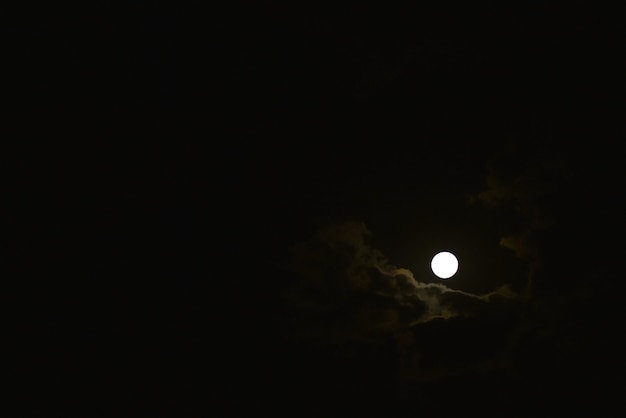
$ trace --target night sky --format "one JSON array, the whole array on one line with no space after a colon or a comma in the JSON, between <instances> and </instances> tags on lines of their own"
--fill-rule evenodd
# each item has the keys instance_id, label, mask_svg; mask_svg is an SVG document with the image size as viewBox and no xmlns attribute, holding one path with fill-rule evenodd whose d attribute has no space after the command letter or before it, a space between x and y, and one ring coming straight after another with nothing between
<instances>
[{"instance_id":1,"label":"night sky","mask_svg":"<svg viewBox=\"0 0 626 418\"><path fill-rule=\"evenodd\" d=\"M604 10L595 2L421 5L299 2L261 2L207 6L204 1L92 1L70 6L24 3L2 7L3 101L5 105L3 153L5 255L0 260L4 268L6 373L18 416L151 417L263 416L326 417L485 416L490 417L623 416L626 385L624 250L625 176L624 112L624 10ZM443 249L457 254L460 271L449 280L438 279L430 270L430 258Z\"/></svg>"}]
</instances>

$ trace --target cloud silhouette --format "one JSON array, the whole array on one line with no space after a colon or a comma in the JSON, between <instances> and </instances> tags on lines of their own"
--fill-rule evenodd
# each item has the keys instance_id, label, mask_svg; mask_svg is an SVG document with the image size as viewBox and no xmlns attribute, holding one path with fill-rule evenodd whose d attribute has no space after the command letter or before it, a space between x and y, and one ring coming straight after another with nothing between
<instances>
[{"instance_id":1,"label":"cloud silhouette","mask_svg":"<svg viewBox=\"0 0 626 418\"><path fill-rule=\"evenodd\" d=\"M496 298L511 298L517 296L506 286L485 294L475 294L451 288L439 283L428 283L418 280L410 270L393 265L382 253L369 245L368 238L371 234L362 222L348 221L341 224L328 225L320 229L311 239L296 246L289 267L294 274L294 280L285 295L294 313L294 318L300 318L301 331L321 337L327 336L368 338L382 333L397 332L415 325L438 319L446 319L462 316L471 316L478 306L486 304ZM316 330L306 328L315 324Z\"/></svg>"},{"instance_id":2,"label":"cloud silhouette","mask_svg":"<svg viewBox=\"0 0 626 418\"><path fill-rule=\"evenodd\" d=\"M500 240L500 245L513 251L517 257L526 260L529 264L529 271L527 285L524 293L528 296L532 291L535 274L542 263L538 242L541 235L556 223L555 213L559 211L556 204L564 186L572 174L563 155L549 145L549 141L545 144L537 141L510 143L495 154L485 180L486 189L475 195L471 202L481 204L485 207L510 214L508 224L503 227L507 231Z\"/></svg>"}]
</instances>

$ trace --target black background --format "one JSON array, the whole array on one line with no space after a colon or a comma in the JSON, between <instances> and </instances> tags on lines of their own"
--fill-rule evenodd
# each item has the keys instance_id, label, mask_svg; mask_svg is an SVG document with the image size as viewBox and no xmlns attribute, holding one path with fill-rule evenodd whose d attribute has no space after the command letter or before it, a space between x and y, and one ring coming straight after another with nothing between
<instances>
[{"instance_id":1,"label":"black background","mask_svg":"<svg viewBox=\"0 0 626 418\"><path fill-rule=\"evenodd\" d=\"M260 2L209 6L199 2L131 1L123 5L103 1L80 5L22 3L2 8L3 88L6 151L7 267L9 378L21 416L181 416L234 415L246 408L264 414L284 412L300 416L358 415L401 416L416 414L519 416L551 416L571 407L603 415L616 411L623 386L623 271L623 128L614 122L623 110L623 61L623 15L588 2L542 5L387 5ZM346 350L352 354L341 358L292 336L280 295L292 278L279 267L295 243L308 239L320 225L354 219L366 222L376 246L397 264L424 275L431 252L454 241L468 261L463 291L493 291L503 276L520 290L529 265L498 245L499 238L518 230L525 220L513 211L492 211L465 204L470 196L484 190L490 164L514 174L547 158L564 157L572 174L543 205L558 221L536 240L544 262L537 276L533 303L518 314L531 329L510 353L516 372L464 372L417 387L404 387L396 377L399 355L391 342ZM439 342L422 348L435 367L481 356L515 320L504 314L501 320L432 322L416 331L421 339Z\"/></svg>"}]
</instances>

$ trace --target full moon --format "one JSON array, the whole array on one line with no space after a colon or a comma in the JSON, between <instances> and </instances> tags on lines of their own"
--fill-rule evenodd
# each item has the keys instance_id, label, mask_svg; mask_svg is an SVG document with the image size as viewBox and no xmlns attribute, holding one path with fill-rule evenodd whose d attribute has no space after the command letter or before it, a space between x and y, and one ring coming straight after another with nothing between
<instances>
[{"instance_id":1,"label":"full moon","mask_svg":"<svg viewBox=\"0 0 626 418\"><path fill-rule=\"evenodd\" d=\"M448 252L440 252L434 256L431 262L431 268L434 274L438 277L442 279L447 279L453 276L457 272L458 268L458 260L452 253Z\"/></svg>"}]
</instances>

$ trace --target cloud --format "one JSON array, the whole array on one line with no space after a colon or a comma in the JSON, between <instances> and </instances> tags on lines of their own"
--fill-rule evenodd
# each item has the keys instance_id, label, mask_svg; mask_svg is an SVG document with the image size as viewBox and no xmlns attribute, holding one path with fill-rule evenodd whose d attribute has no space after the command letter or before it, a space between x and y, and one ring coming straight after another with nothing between
<instances>
[{"instance_id":1,"label":"cloud","mask_svg":"<svg viewBox=\"0 0 626 418\"><path fill-rule=\"evenodd\" d=\"M529 262L529 272L527 285L525 291L527 295L531 293L535 274L541 263L539 247L537 243L542 233L552 227L555 223L556 202L565 182L571 175L563 155L550 147L548 140L548 145L530 142L518 142L509 144L495 154L486 177L486 189L472 197L472 203L479 203L486 207L506 214L503 228L506 232L501 238L499 244L513 251L516 256Z\"/></svg>"},{"instance_id":2,"label":"cloud","mask_svg":"<svg viewBox=\"0 0 626 418\"><path fill-rule=\"evenodd\" d=\"M438 318L446 319L462 316L471 316L477 307L498 298L511 298L516 296L509 288L503 287L486 294L479 295L451 288L439 283L428 283L418 280L409 269L393 266L381 252L369 246L367 239L371 234L362 222L350 221L341 224L329 225L322 228L309 240L295 247L289 267L294 274L294 280L285 295L293 310L294 316L307 318L299 323L305 327L301 331L324 336L368 338L382 333L399 332L415 325L428 322Z\"/></svg>"}]
</instances>

